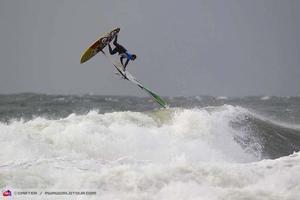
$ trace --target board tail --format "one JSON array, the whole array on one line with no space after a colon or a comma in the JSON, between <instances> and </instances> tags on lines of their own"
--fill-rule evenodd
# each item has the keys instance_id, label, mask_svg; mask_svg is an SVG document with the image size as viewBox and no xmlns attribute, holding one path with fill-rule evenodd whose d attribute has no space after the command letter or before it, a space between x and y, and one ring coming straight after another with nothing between
<instances>
[{"instance_id":1,"label":"board tail","mask_svg":"<svg viewBox=\"0 0 300 200\"><path fill-rule=\"evenodd\" d=\"M158 95L149 89L145 87L133 76L128 72L125 72L120 69L124 67L118 65L117 62L116 62L102 50L101 52L107 57L117 70L121 77L122 75L124 79L129 81L135 84L144 91L150 96L152 97L155 102L156 102L164 108L168 108L168 106L166 102Z\"/></svg>"},{"instance_id":2,"label":"board tail","mask_svg":"<svg viewBox=\"0 0 300 200\"><path fill-rule=\"evenodd\" d=\"M168 108L168 105L167 104L161 97L150 90L144 87L142 89L146 91L155 101L163 107L166 108Z\"/></svg>"}]
</instances>

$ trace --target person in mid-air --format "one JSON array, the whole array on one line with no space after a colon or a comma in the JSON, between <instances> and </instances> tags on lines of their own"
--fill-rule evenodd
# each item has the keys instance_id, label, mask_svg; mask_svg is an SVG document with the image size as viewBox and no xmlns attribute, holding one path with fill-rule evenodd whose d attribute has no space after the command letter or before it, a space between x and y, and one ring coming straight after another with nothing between
<instances>
[{"instance_id":1,"label":"person in mid-air","mask_svg":"<svg viewBox=\"0 0 300 200\"><path fill-rule=\"evenodd\" d=\"M127 66L130 60L135 60L137 56L134 54L129 53L127 49L124 48L124 47L117 43L117 36L118 38L117 34L116 36L113 43L115 46L115 47L113 50L108 42L108 45L110 54L113 55L116 53L118 53L120 55L120 59L121 63L122 64L124 69L123 68L124 72L126 70L126 66ZM127 59L124 65L123 60L125 58Z\"/></svg>"}]
</instances>

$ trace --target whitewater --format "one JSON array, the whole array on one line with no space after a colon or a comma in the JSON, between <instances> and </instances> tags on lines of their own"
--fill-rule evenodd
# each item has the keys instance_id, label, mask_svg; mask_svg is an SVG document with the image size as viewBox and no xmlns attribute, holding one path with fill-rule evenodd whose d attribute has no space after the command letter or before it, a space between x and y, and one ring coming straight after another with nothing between
<instances>
[{"instance_id":1,"label":"whitewater","mask_svg":"<svg viewBox=\"0 0 300 200\"><path fill-rule=\"evenodd\" d=\"M57 96L32 94L2 96L0 104L0 189L12 191L11 199L142 199L146 200L163 199L236 200L245 199L295 200L300 199L300 125L298 115L300 98L271 98L256 97L238 99L206 97L172 98L166 100L171 103L171 109L158 109L150 99L134 97ZM97 193L93 195L45 195L41 196L33 195L13 195L17 191L91 191ZM142 106L146 101L153 107ZM138 106L134 109L130 109L134 105Z\"/></svg>"}]
</instances>

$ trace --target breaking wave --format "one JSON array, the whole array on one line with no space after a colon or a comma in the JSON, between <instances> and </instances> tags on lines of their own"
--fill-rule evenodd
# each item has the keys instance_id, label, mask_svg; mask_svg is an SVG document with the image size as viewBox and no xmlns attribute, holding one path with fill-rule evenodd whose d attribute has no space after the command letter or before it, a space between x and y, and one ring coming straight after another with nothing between
<instances>
[{"instance_id":1,"label":"breaking wave","mask_svg":"<svg viewBox=\"0 0 300 200\"><path fill-rule=\"evenodd\" d=\"M245 198L256 199L262 198L275 199L292 199L299 195L300 165L300 154L295 152L300 151L300 131L295 127L274 122L249 111L243 107L226 105L222 106L189 109L177 108L147 112L112 112L100 114L96 111L91 111L87 114L80 115L72 114L65 118L55 120L38 117L28 121L17 120L6 123L0 123L0 135L2 151L0 155L0 188L93 188L99 192L103 199L121 198L126 199L241 199Z\"/></svg>"}]
</instances>

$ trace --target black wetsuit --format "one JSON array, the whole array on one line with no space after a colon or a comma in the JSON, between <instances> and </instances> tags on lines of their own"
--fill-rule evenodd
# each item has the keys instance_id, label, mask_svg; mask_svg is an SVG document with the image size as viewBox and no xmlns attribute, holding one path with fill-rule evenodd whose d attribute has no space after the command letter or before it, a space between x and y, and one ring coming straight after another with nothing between
<instances>
[{"instance_id":1,"label":"black wetsuit","mask_svg":"<svg viewBox=\"0 0 300 200\"><path fill-rule=\"evenodd\" d=\"M111 46L108 44L110 54L113 55L117 53L120 55L121 55L120 60L120 61L122 64L124 68L124 72L129 61L130 60L132 59L132 55L121 45L117 43L117 37L119 36L116 36L113 43L115 46L116 47L112 50ZM124 58L128 58L127 59L124 66L123 61L123 60Z\"/></svg>"}]
</instances>

